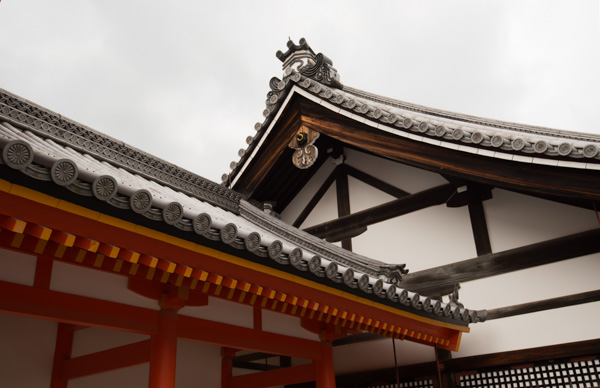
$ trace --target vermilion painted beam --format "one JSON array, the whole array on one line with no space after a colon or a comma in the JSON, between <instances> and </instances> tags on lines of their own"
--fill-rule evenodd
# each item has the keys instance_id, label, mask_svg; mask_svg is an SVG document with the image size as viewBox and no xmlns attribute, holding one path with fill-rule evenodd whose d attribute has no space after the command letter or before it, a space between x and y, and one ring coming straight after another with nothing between
<instances>
[{"instance_id":1,"label":"vermilion painted beam","mask_svg":"<svg viewBox=\"0 0 600 388\"><path fill-rule=\"evenodd\" d=\"M280 355L286 355L299 358L308 359L321 359L319 342L256 330L223 323L219 323L180 315L178 321L178 333L179 337L216 345L243 349Z\"/></svg>"},{"instance_id":2,"label":"vermilion painted beam","mask_svg":"<svg viewBox=\"0 0 600 388\"><path fill-rule=\"evenodd\" d=\"M315 379L314 367L312 363L302 365L276 369L274 370L249 374L239 376L231 377L227 386L227 388L255 388L276 386L302 383L316 380Z\"/></svg>"},{"instance_id":3,"label":"vermilion painted beam","mask_svg":"<svg viewBox=\"0 0 600 388\"><path fill-rule=\"evenodd\" d=\"M112 302L47 290L0 281L0 311L25 316L86 326L90 326L146 334L155 334L158 330L158 311ZM178 318L178 337L216 345L308 359L320 359L320 346L318 342L277 334L181 315Z\"/></svg>"},{"instance_id":4,"label":"vermilion painted beam","mask_svg":"<svg viewBox=\"0 0 600 388\"><path fill-rule=\"evenodd\" d=\"M137 365L145 363L150 361L151 339L142 341L122 346L78 357L66 360L61 375L64 380L70 380L75 378L87 376Z\"/></svg>"},{"instance_id":5,"label":"vermilion painted beam","mask_svg":"<svg viewBox=\"0 0 600 388\"><path fill-rule=\"evenodd\" d=\"M85 297L5 282L0 282L0 311L11 313L18 315L68 323L76 325L91 326L147 334L151 334L157 332L158 311Z\"/></svg>"},{"instance_id":6,"label":"vermilion painted beam","mask_svg":"<svg viewBox=\"0 0 600 388\"><path fill-rule=\"evenodd\" d=\"M4 228L16 233L23 233L25 229L27 223L17 218L7 216L3 215L0 215L0 227Z\"/></svg>"}]
</instances>

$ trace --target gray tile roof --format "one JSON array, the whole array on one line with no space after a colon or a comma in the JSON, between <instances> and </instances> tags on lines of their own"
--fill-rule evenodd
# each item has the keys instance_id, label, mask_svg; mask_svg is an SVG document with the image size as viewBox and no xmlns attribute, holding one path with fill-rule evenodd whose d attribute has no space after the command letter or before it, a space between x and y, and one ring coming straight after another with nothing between
<instances>
[{"instance_id":1,"label":"gray tile roof","mask_svg":"<svg viewBox=\"0 0 600 388\"><path fill-rule=\"evenodd\" d=\"M315 55L303 38L298 46L288 41L288 50L285 54L278 52L277 56L283 63L284 76L282 80L275 77L269 82L270 90L267 96L266 108L263 112L264 121L255 125L256 135L247 138L248 148L240 151L241 159L231 164L232 172L223 175L222 180L233 185L273 126L292 95L298 94L336 113L398 136L463 152L522 163L529 163L581 169L600 170L600 136L506 122L444 111L408 103L358 90L341 84L339 74L332 66L332 62L321 54Z\"/></svg>"}]
</instances>

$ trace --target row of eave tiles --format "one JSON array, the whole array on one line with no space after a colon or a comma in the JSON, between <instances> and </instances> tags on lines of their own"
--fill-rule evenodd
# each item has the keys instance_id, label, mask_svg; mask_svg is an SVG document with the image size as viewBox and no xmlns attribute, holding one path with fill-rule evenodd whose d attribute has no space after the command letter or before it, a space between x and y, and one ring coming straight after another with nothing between
<instances>
[{"instance_id":1,"label":"row of eave tiles","mask_svg":"<svg viewBox=\"0 0 600 388\"><path fill-rule=\"evenodd\" d=\"M268 257L281 264L288 264L300 271L309 271L316 276L330 279L334 283L342 284L369 294L374 293L378 296L417 310L467 323L481 321L485 316L485 312L465 309L453 304L433 300L400 288L377 277L356 271L301 248L242 217L125 170L68 147L60 145L50 139L44 139L29 131L19 129L8 123L0 123L0 146L2 150L2 162L37 179L51 180L60 185L64 186L52 173L52 167L66 161L76 167L77 181L64 187L78 194L93 196L117 207L132 209L131 198L142 191L151 194L151 208L142 214L151 219L165 222L182 230L193 232L213 240L220 240L239 249L246 249L261 257ZM10 149L16 145L30 149L33 155L21 165L16 165L10 159ZM116 185L116 191L109 198L97 195L95 187L102 178L111 179ZM176 220L170 219L165 213L174 209L181 212ZM242 206L253 206L243 200Z\"/></svg>"},{"instance_id":2,"label":"row of eave tiles","mask_svg":"<svg viewBox=\"0 0 600 388\"><path fill-rule=\"evenodd\" d=\"M514 129L496 128L492 125L483 125L459 120L461 115L455 113L456 119L444 118L416 111L422 108L441 115L447 113L414 105L414 111L386 104L384 98L348 88L354 92L331 88L319 82L292 71L278 83L275 90L268 93L266 104L267 106L263 113L266 121L255 124L255 130L260 131L268 127L279 108L279 104L286 95L282 92L290 82L308 91L322 100L349 112L394 128L410 131L429 138L463 143L468 145L521 153L534 156L568 157L577 160L600 160L600 142L593 142L592 135L588 141L575 139L584 135L514 124ZM250 146L245 149L240 149L238 154L242 160L253 144L259 140L258 136L247 136L246 143ZM230 166L232 170L236 169L239 163L234 161ZM224 182L228 180L230 174L225 174L221 177ZM511 124L498 122L499 125L511 126ZM466 119L472 120L477 118L465 116ZM390 104L401 103L390 100Z\"/></svg>"}]
</instances>

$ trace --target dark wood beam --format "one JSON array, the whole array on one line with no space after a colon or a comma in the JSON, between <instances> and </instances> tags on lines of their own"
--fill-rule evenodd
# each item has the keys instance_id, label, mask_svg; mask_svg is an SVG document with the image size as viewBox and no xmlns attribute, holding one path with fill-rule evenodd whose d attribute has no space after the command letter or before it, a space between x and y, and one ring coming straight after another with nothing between
<instances>
[{"instance_id":1,"label":"dark wood beam","mask_svg":"<svg viewBox=\"0 0 600 388\"><path fill-rule=\"evenodd\" d=\"M349 175L358 180L369 185L370 186L375 188L397 198L402 198L411 194L394 186L386 182L364 172L351 166L345 165L346 169Z\"/></svg>"},{"instance_id":2,"label":"dark wood beam","mask_svg":"<svg viewBox=\"0 0 600 388\"><path fill-rule=\"evenodd\" d=\"M586 292L543 300L488 310L487 320L503 318L512 316L532 313L547 310L570 306L593 302L600 301L600 290L596 290L594 291Z\"/></svg>"},{"instance_id":3,"label":"dark wood beam","mask_svg":"<svg viewBox=\"0 0 600 388\"><path fill-rule=\"evenodd\" d=\"M367 231L367 227L360 227L362 228L341 231L340 233L328 235L326 238L326 241L331 242L335 242L342 241L346 239L350 239L359 235Z\"/></svg>"},{"instance_id":4,"label":"dark wood beam","mask_svg":"<svg viewBox=\"0 0 600 388\"><path fill-rule=\"evenodd\" d=\"M540 361L583 357L600 353L600 339L590 340L526 349L459 358L448 360L445 364L446 369L453 372L456 372L508 365L515 365L531 363Z\"/></svg>"},{"instance_id":5,"label":"dark wood beam","mask_svg":"<svg viewBox=\"0 0 600 388\"><path fill-rule=\"evenodd\" d=\"M592 230L541 242L501 252L483 255L470 259L409 274L404 276L401 284L403 288L426 295L433 294L440 295L439 288L446 290L449 286L459 283L470 281L555 262L600 252L600 229Z\"/></svg>"},{"instance_id":6,"label":"dark wood beam","mask_svg":"<svg viewBox=\"0 0 600 388\"><path fill-rule=\"evenodd\" d=\"M600 171L579 169L564 168L527 163L517 163L513 161L487 157L437 146L404 138L369 126L328 110L311 101L305 100L298 100L302 124L307 127L346 144L385 158L434 172L445 174L495 187L513 190L520 190L533 194L537 193L567 198L576 198L580 200L595 201L600 200L600 185L594 184L600 175ZM555 159L569 159L557 157Z\"/></svg>"},{"instance_id":7,"label":"dark wood beam","mask_svg":"<svg viewBox=\"0 0 600 388\"><path fill-rule=\"evenodd\" d=\"M325 180L311 199L293 223L292 225L295 227L300 227L330 187L335 180L336 179L338 166L332 172Z\"/></svg>"},{"instance_id":8,"label":"dark wood beam","mask_svg":"<svg viewBox=\"0 0 600 388\"><path fill-rule=\"evenodd\" d=\"M487 225L484 209L481 201L477 201L468 204L469 213L477 255L479 256L492 253L491 245Z\"/></svg>"},{"instance_id":9,"label":"dark wood beam","mask_svg":"<svg viewBox=\"0 0 600 388\"><path fill-rule=\"evenodd\" d=\"M443 204L456 189L450 184L445 184L398 199L346 216L305 229L305 231L321 238L325 238L349 229L356 229L393 218L432 206Z\"/></svg>"},{"instance_id":10,"label":"dark wood beam","mask_svg":"<svg viewBox=\"0 0 600 388\"><path fill-rule=\"evenodd\" d=\"M232 363L232 367L235 368L250 370L265 371L278 369L281 367L277 365L272 365L264 363L254 362L248 362L233 360Z\"/></svg>"},{"instance_id":11,"label":"dark wood beam","mask_svg":"<svg viewBox=\"0 0 600 388\"><path fill-rule=\"evenodd\" d=\"M247 354L236 356L231 359L235 362L250 362L258 360L263 360L272 357L278 357L278 355L268 353L260 352L255 352Z\"/></svg>"},{"instance_id":12,"label":"dark wood beam","mask_svg":"<svg viewBox=\"0 0 600 388\"><path fill-rule=\"evenodd\" d=\"M350 198L348 182L348 177L345 166L342 165L338 170L336 181L336 190L337 200L338 218L342 217L347 216L351 214L350 203ZM341 240L342 249L343 248L347 250L352 251L352 243L351 238L345 238Z\"/></svg>"}]
</instances>

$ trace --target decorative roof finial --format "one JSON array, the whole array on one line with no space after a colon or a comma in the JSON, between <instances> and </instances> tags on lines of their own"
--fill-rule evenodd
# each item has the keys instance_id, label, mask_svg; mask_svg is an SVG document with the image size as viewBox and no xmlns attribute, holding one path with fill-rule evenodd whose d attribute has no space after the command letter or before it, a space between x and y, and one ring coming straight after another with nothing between
<instances>
[{"instance_id":1,"label":"decorative roof finial","mask_svg":"<svg viewBox=\"0 0 600 388\"><path fill-rule=\"evenodd\" d=\"M332 60L320 53L316 55L304 38L301 38L297 46L290 38L287 43L288 50L284 53L281 51L277 51L276 55L283 63L282 67L284 72L284 77L291 75L294 71L327 85L338 88L342 87L339 74L333 66Z\"/></svg>"}]
</instances>

